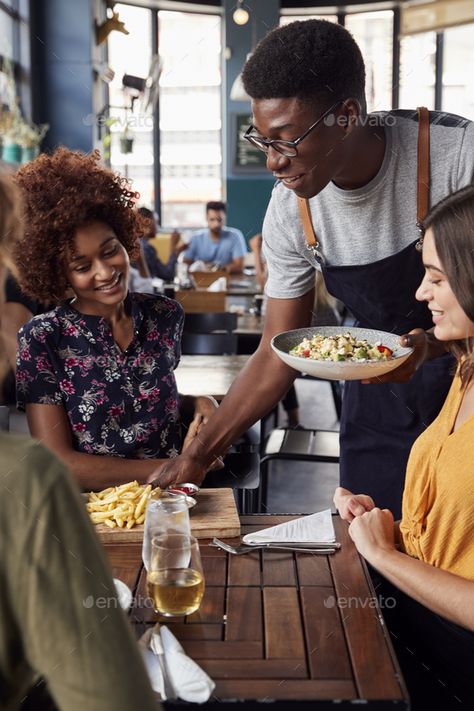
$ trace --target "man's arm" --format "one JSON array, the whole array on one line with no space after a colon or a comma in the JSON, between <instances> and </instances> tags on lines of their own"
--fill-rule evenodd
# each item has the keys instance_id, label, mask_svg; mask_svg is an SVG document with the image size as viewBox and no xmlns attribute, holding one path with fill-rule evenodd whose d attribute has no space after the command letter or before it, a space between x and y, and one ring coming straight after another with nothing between
<instances>
[{"instance_id":1,"label":"man's arm","mask_svg":"<svg viewBox=\"0 0 474 711\"><path fill-rule=\"evenodd\" d=\"M214 459L224 453L231 444L251 425L270 411L287 391L296 376L296 371L285 365L271 349L270 342L273 336L283 331L305 327L310 324L314 298L314 288L301 297L290 299L268 299L264 331L258 348L237 378L216 412L183 454L179 457L167 462L156 479L160 487L176 481L192 481L201 482Z\"/></svg>"},{"instance_id":2,"label":"man's arm","mask_svg":"<svg viewBox=\"0 0 474 711\"><path fill-rule=\"evenodd\" d=\"M242 273L244 265L244 258L242 257L236 257L228 264L227 264L225 268L228 273Z\"/></svg>"}]
</instances>

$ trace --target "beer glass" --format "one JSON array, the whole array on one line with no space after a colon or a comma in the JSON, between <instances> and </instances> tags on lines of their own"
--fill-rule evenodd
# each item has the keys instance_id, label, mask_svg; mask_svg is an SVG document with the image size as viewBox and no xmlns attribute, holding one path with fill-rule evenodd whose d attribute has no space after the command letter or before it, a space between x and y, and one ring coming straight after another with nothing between
<instances>
[{"instance_id":1,"label":"beer glass","mask_svg":"<svg viewBox=\"0 0 474 711\"><path fill-rule=\"evenodd\" d=\"M198 543L194 537L187 534L167 532L151 538L150 565L147 576L147 583L148 595L153 600L155 612L168 617L189 615L199 608L204 593L205 585Z\"/></svg>"}]
</instances>

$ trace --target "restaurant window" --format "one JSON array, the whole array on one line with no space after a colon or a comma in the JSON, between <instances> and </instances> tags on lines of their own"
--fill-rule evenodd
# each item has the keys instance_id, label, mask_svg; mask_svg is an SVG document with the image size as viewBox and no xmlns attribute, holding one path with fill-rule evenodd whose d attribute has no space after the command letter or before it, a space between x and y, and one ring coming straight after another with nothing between
<instances>
[{"instance_id":1,"label":"restaurant window","mask_svg":"<svg viewBox=\"0 0 474 711\"><path fill-rule=\"evenodd\" d=\"M366 88L367 110L370 112L390 109L392 105L392 74L393 52L393 11L377 11L364 13L350 14L345 15L345 28L350 31L360 48L365 61L366 75Z\"/></svg>"},{"instance_id":2,"label":"restaurant window","mask_svg":"<svg viewBox=\"0 0 474 711\"><path fill-rule=\"evenodd\" d=\"M315 19L326 20L337 23L337 15L314 15L282 15L280 18L280 26L288 24L295 21L304 21L310 19Z\"/></svg>"},{"instance_id":3,"label":"restaurant window","mask_svg":"<svg viewBox=\"0 0 474 711\"><path fill-rule=\"evenodd\" d=\"M474 45L473 41L474 35L474 23L463 26L449 29L444 32L442 87L442 106L443 110L474 120Z\"/></svg>"},{"instance_id":4,"label":"restaurant window","mask_svg":"<svg viewBox=\"0 0 474 711\"><path fill-rule=\"evenodd\" d=\"M110 157L111 167L132 181L133 189L140 193L139 204L153 208L155 199L154 172L153 168L154 158L153 137L154 117L151 109L145 110L143 98L139 97L134 100L132 105L133 89L124 89L122 79L124 74L144 78L148 77L152 56L152 14L150 10L117 3L114 9L120 16L130 34L126 35L116 32L111 34L108 44L108 63L115 73L114 79L109 85L109 114L108 123L111 139L110 147L105 149L105 157Z\"/></svg>"},{"instance_id":5,"label":"restaurant window","mask_svg":"<svg viewBox=\"0 0 474 711\"><path fill-rule=\"evenodd\" d=\"M131 34L112 33L108 44L109 64L116 74L110 86L110 116L118 119L110 128L111 136L110 159L112 167L133 181L133 188L141 193L140 204L151 207L161 202L161 224L165 227L187 227L203 223L205 203L210 200L221 200L223 196L221 133L221 20L219 15L169 11L153 12L149 9L116 3L115 9ZM159 52L159 112L145 108L143 99L139 97L130 110L130 96L124 95L122 81L123 73L147 78L155 52ZM160 142L160 187L154 168L154 123L159 114ZM123 153L125 126L133 140L133 152ZM158 17L157 46L153 47L153 23ZM160 201L156 200L158 188Z\"/></svg>"},{"instance_id":6,"label":"restaurant window","mask_svg":"<svg viewBox=\"0 0 474 711\"><path fill-rule=\"evenodd\" d=\"M190 227L203 223L205 203L210 200L221 200L223 196L221 130L221 16L214 15L168 11L160 11L158 15L159 25L159 49L162 66L160 82L161 199L162 225Z\"/></svg>"},{"instance_id":7,"label":"restaurant window","mask_svg":"<svg viewBox=\"0 0 474 711\"><path fill-rule=\"evenodd\" d=\"M430 32L402 38L400 44L400 81L399 104L400 108L409 109L424 106L430 109L435 109L436 49L436 33Z\"/></svg>"}]
</instances>

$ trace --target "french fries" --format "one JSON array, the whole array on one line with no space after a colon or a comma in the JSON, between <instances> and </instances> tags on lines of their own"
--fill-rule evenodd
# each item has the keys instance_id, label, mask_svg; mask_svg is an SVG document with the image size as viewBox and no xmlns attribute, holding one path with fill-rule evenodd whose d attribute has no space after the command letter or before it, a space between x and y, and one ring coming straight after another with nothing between
<instances>
[{"instance_id":1,"label":"french fries","mask_svg":"<svg viewBox=\"0 0 474 711\"><path fill-rule=\"evenodd\" d=\"M157 488L152 491L151 485L141 486L136 480L122 485L105 489L100 492L90 492L86 508L94 524L104 524L111 528L117 527L130 529L137 525L144 524L147 501L151 496L155 498L161 494L161 490Z\"/></svg>"}]
</instances>

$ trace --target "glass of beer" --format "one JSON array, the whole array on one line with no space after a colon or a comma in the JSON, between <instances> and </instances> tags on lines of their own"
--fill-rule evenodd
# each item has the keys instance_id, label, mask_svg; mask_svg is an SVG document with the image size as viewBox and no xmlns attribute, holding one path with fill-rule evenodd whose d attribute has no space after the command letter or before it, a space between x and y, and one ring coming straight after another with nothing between
<instances>
[{"instance_id":1,"label":"glass of beer","mask_svg":"<svg viewBox=\"0 0 474 711\"><path fill-rule=\"evenodd\" d=\"M153 600L155 612L168 617L189 615L199 608L204 592L205 586L200 554L197 541L193 536L181 533L167 532L153 537L151 541L150 564L147 576L148 595Z\"/></svg>"}]
</instances>

